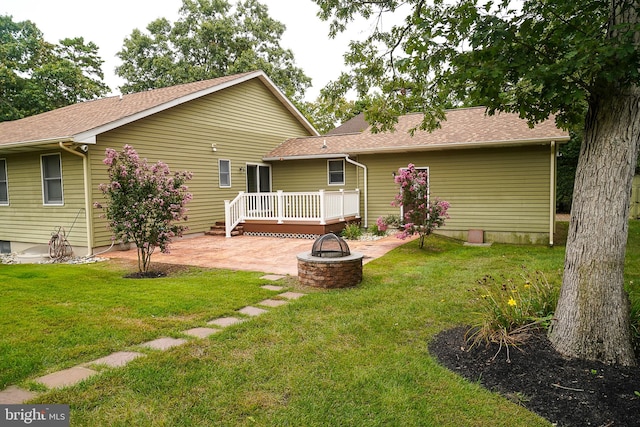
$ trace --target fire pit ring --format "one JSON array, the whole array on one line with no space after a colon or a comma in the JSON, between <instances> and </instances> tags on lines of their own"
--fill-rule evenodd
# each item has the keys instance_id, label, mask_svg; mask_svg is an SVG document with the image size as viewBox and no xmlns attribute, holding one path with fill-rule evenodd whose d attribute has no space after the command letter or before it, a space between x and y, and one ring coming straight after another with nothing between
<instances>
[{"instance_id":1,"label":"fire pit ring","mask_svg":"<svg viewBox=\"0 0 640 427\"><path fill-rule=\"evenodd\" d=\"M324 288L342 288L355 286L362 281L362 268L364 255L360 253L351 253L346 242L341 238L331 233L322 236L315 241L311 252L302 253L297 255L298 263L298 278L302 285Z\"/></svg>"}]
</instances>

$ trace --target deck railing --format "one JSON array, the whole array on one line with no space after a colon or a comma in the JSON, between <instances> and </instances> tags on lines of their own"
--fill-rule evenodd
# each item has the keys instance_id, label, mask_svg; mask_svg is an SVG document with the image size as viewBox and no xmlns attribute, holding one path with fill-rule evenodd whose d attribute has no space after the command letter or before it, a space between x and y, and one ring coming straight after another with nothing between
<instances>
[{"instance_id":1,"label":"deck railing","mask_svg":"<svg viewBox=\"0 0 640 427\"><path fill-rule=\"evenodd\" d=\"M300 221L317 222L322 225L332 220L343 220L350 216L360 217L360 193L357 189L353 190L328 191L320 190L316 192L285 192L281 191L266 193L250 193L240 192L233 201L225 200L225 219L226 237L231 237L231 231L239 224L247 220L274 220L279 223Z\"/></svg>"}]
</instances>

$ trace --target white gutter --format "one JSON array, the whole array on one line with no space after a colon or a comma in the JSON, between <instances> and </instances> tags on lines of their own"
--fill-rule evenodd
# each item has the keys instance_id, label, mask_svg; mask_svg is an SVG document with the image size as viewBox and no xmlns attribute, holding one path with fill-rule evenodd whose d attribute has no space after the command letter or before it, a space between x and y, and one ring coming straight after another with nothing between
<instances>
[{"instance_id":1,"label":"white gutter","mask_svg":"<svg viewBox=\"0 0 640 427\"><path fill-rule=\"evenodd\" d=\"M512 141L494 141L472 142L446 143L387 147L376 147L361 149L348 149L351 154L366 154L395 153L404 152L423 151L457 149L482 148L491 148L514 147L532 145L545 145L550 142L547 137L546 139L535 139ZM570 136L555 138L554 142L569 142Z\"/></svg>"},{"instance_id":2,"label":"white gutter","mask_svg":"<svg viewBox=\"0 0 640 427\"><path fill-rule=\"evenodd\" d=\"M514 141L494 141L433 144L403 146L381 147L377 147L362 149L357 149L349 148L348 153L357 155L362 154L400 153L413 152L434 151L452 149L489 148L515 147L533 145L546 145L551 141L548 139L533 139ZM348 155L343 152L315 154L295 155L264 157L262 161L302 160L320 159L342 157ZM555 143L564 143L569 141L570 137L559 137L552 140Z\"/></svg>"},{"instance_id":3,"label":"white gutter","mask_svg":"<svg viewBox=\"0 0 640 427\"><path fill-rule=\"evenodd\" d=\"M26 147L38 146L46 144L58 144L64 142L73 142L73 137L70 136L60 137L38 140L24 141L8 143L0 143L0 149L10 148L14 148L19 147L19 148Z\"/></svg>"},{"instance_id":4,"label":"white gutter","mask_svg":"<svg viewBox=\"0 0 640 427\"><path fill-rule=\"evenodd\" d=\"M335 153L331 154L308 155L300 156L296 156L274 157L264 157L262 160L266 162L271 161L295 160L303 160L326 159L336 159L336 158L348 156L343 153Z\"/></svg>"},{"instance_id":5,"label":"white gutter","mask_svg":"<svg viewBox=\"0 0 640 427\"><path fill-rule=\"evenodd\" d=\"M349 155L345 155L345 159L347 162L363 169L364 189L364 227L367 228L368 226L368 171L366 166L353 160L349 158Z\"/></svg>"},{"instance_id":6,"label":"white gutter","mask_svg":"<svg viewBox=\"0 0 640 427\"><path fill-rule=\"evenodd\" d=\"M64 145L64 142L59 142L59 147L65 151L77 156L82 157L83 161L84 190L85 206L86 237L87 239L87 256L91 256L93 254L92 250L93 236L91 213L91 201L89 189L89 179L88 156L87 154L83 154Z\"/></svg>"},{"instance_id":7,"label":"white gutter","mask_svg":"<svg viewBox=\"0 0 640 427\"><path fill-rule=\"evenodd\" d=\"M556 141L550 141L550 197L549 220L549 246L553 246L554 244L555 218L555 214L556 208L555 209L556 195L556 167L557 158L556 149Z\"/></svg>"}]
</instances>

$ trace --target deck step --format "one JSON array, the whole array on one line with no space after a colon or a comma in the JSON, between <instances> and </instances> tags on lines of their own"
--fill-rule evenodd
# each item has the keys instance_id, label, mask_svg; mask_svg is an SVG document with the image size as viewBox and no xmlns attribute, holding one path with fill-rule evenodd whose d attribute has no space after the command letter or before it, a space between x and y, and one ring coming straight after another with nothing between
<instances>
[{"instance_id":1,"label":"deck step","mask_svg":"<svg viewBox=\"0 0 640 427\"><path fill-rule=\"evenodd\" d=\"M205 232L205 235L218 236L226 236L226 227L224 222L220 221L216 221L214 226L211 226L209 231ZM236 236L244 234L244 229L242 225L238 225L231 231L231 236Z\"/></svg>"}]
</instances>

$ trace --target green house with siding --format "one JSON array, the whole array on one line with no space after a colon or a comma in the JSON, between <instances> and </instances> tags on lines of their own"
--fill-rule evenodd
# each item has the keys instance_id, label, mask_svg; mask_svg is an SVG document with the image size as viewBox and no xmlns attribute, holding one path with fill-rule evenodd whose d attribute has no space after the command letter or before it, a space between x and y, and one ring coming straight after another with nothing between
<instances>
[{"instance_id":1,"label":"green house with siding","mask_svg":"<svg viewBox=\"0 0 640 427\"><path fill-rule=\"evenodd\" d=\"M112 237L100 210L92 207L93 202L103 200L97 186L107 181L106 167L103 162L106 147L121 150L125 144L131 144L148 162L165 161L173 171L188 170L194 173L188 186L194 197L189 204L189 233L204 233L216 221L224 218L224 199L232 199L241 191L271 190L271 166L262 160L264 155L291 137L318 135L313 127L263 72L257 71L160 89L85 102L19 120L0 123L0 252L19 252L33 246L47 244L53 231L63 226L75 253L79 256L110 245Z\"/></svg>"},{"instance_id":2,"label":"green house with siding","mask_svg":"<svg viewBox=\"0 0 640 427\"><path fill-rule=\"evenodd\" d=\"M484 242L551 243L555 221L555 181L557 146L570 138L549 120L532 128L514 114L485 115L485 108L451 110L437 131L409 133L423 118L418 114L400 117L395 131L374 134L360 115L327 135L322 137L263 72L259 71L81 103L23 119L0 123L0 252L16 252L47 243L53 231L63 226L76 255L92 254L111 245L111 234L99 209L93 208L93 202L103 200L98 185L107 181L106 167L103 163L106 148L120 149L128 143L150 162L163 161L174 171L189 170L194 174L188 185L193 198L189 205L189 234L204 234L218 221L225 220L227 237L236 226L243 226L250 234L305 237L339 229L351 220L369 226L379 217L401 212L390 205L397 191L393 174L410 163L429 171L431 194L451 202L451 218L440 232L464 240L480 232Z\"/></svg>"},{"instance_id":3,"label":"green house with siding","mask_svg":"<svg viewBox=\"0 0 640 427\"><path fill-rule=\"evenodd\" d=\"M450 202L450 218L440 233L463 240L494 242L552 244L555 221L556 160L559 145L569 140L568 133L558 129L551 119L532 127L516 115L504 113L488 116L483 107L449 110L440 128L430 133L418 130L411 137L410 130L418 127L423 117L420 113L400 117L394 132L372 133L361 115L356 117L328 135L291 138L267 154L262 160L272 165L274 187L287 192L307 191L311 188L330 190L360 189L360 217L365 226L375 224L377 217L400 213L400 208L390 206L398 189L394 181L395 174L410 163L429 172L430 195Z\"/></svg>"}]
</instances>

